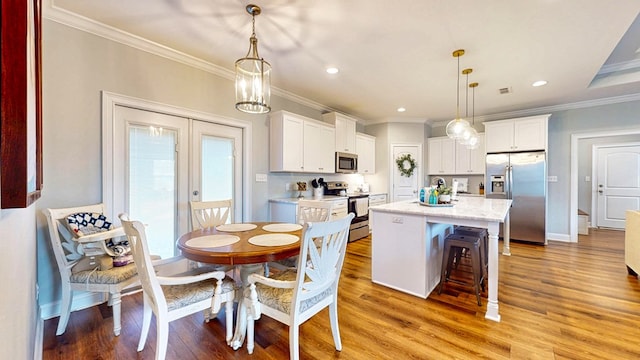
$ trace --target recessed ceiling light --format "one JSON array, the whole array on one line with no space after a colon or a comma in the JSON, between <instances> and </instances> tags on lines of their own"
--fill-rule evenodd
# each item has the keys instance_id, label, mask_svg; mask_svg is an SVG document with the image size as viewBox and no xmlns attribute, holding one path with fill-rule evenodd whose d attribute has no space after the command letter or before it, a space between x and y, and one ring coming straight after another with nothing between
<instances>
[{"instance_id":1,"label":"recessed ceiling light","mask_svg":"<svg viewBox=\"0 0 640 360\"><path fill-rule=\"evenodd\" d=\"M400 107L396 110L399 112L404 112L407 110L403 107Z\"/></svg>"},{"instance_id":2,"label":"recessed ceiling light","mask_svg":"<svg viewBox=\"0 0 640 360\"><path fill-rule=\"evenodd\" d=\"M533 87L537 87L546 85L547 83L547 81L543 80L537 80L539 81L535 81L532 85Z\"/></svg>"},{"instance_id":3,"label":"recessed ceiling light","mask_svg":"<svg viewBox=\"0 0 640 360\"><path fill-rule=\"evenodd\" d=\"M339 71L339 69L334 67L330 67L326 69L326 72L330 74L337 74Z\"/></svg>"}]
</instances>

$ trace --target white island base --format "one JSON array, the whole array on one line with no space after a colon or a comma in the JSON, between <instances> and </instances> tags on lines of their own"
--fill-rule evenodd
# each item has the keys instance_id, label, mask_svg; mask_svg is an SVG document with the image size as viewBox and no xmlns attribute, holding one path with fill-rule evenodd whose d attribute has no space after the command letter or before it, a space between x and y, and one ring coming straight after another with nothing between
<instances>
[{"instance_id":1,"label":"white island base","mask_svg":"<svg viewBox=\"0 0 640 360\"><path fill-rule=\"evenodd\" d=\"M372 232L372 282L417 296L425 298L439 285L442 261L444 238L453 231L453 225L471 226L486 228L489 233L488 296L486 318L495 321L501 321L498 309L498 241L499 223L505 222L505 234L508 234L509 226L508 213L512 200L473 198L459 200L454 207L445 208L421 206L414 201L391 203L370 208L375 225Z\"/></svg>"}]
</instances>

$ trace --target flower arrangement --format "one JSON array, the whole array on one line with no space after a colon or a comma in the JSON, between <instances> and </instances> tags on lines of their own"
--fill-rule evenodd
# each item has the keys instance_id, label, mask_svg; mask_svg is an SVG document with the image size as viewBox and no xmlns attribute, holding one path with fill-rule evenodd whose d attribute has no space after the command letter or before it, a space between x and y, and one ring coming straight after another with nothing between
<instances>
[{"instance_id":1,"label":"flower arrangement","mask_svg":"<svg viewBox=\"0 0 640 360\"><path fill-rule=\"evenodd\" d=\"M412 176L417 166L415 159L411 158L411 154L404 154L400 156L396 159L397 168L400 172L401 176L410 177Z\"/></svg>"}]
</instances>

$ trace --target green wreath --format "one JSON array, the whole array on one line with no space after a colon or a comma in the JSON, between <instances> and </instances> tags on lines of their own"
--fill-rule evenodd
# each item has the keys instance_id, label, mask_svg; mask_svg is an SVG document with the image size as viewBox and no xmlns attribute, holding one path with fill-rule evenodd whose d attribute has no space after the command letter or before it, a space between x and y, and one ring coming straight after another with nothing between
<instances>
[{"instance_id":1,"label":"green wreath","mask_svg":"<svg viewBox=\"0 0 640 360\"><path fill-rule=\"evenodd\" d=\"M404 154L397 158L396 161L397 167L400 172L401 176L411 177L413 174L416 167L417 167L415 159L412 158L410 154ZM408 162L408 167L407 165Z\"/></svg>"}]
</instances>

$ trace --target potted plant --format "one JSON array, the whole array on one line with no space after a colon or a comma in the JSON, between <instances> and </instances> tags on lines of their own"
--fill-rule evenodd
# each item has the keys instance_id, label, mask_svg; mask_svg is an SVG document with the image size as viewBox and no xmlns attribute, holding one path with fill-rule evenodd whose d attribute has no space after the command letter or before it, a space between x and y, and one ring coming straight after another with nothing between
<instances>
[{"instance_id":1,"label":"potted plant","mask_svg":"<svg viewBox=\"0 0 640 360\"><path fill-rule=\"evenodd\" d=\"M451 203L451 199L452 189L451 187L440 187L436 190L438 190L438 203L444 203L446 204Z\"/></svg>"}]
</instances>

